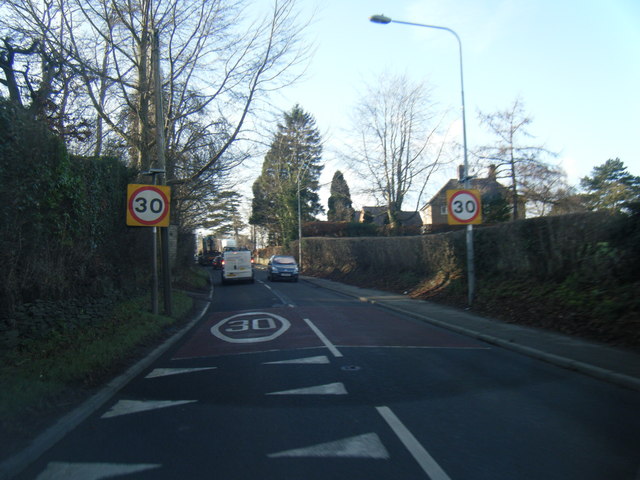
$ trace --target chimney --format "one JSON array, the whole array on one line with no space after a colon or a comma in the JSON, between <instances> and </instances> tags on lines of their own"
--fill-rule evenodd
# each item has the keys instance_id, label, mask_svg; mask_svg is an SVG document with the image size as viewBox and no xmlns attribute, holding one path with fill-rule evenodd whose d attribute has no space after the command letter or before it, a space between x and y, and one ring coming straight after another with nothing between
<instances>
[{"instance_id":1,"label":"chimney","mask_svg":"<svg viewBox=\"0 0 640 480\"><path fill-rule=\"evenodd\" d=\"M486 177L490 180L496 181L496 174L497 168L495 165L491 165L489 166L488 177Z\"/></svg>"}]
</instances>

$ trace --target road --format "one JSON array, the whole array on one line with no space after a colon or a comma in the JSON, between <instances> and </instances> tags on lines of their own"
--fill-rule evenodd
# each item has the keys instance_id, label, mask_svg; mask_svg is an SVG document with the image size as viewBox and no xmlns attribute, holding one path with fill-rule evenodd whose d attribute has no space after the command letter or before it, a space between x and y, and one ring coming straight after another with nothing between
<instances>
[{"instance_id":1,"label":"road","mask_svg":"<svg viewBox=\"0 0 640 480\"><path fill-rule=\"evenodd\" d=\"M215 285L212 305L205 316L183 339L30 467L18 478L63 479L133 478L146 479L306 479L453 479L637 480L639 462L640 394L477 341L300 281L296 283L267 282L265 273L258 271L255 284Z\"/></svg>"}]
</instances>

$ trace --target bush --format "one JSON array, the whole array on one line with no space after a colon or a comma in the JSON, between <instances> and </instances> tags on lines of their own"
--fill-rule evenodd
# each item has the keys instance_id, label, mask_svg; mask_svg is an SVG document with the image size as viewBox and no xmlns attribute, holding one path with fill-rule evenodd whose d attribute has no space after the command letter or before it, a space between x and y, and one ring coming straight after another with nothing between
<instances>
[{"instance_id":1,"label":"bush","mask_svg":"<svg viewBox=\"0 0 640 480\"><path fill-rule=\"evenodd\" d=\"M131 279L135 284L136 256L132 253L140 235L125 226L126 188L134 174L115 158L90 158L69 156L63 142L49 131L46 126L33 119L18 107L0 100L0 332L15 331L17 319L13 312L23 303L58 301L85 296L100 296L122 287Z\"/></svg>"},{"instance_id":2,"label":"bush","mask_svg":"<svg viewBox=\"0 0 640 480\"><path fill-rule=\"evenodd\" d=\"M303 237L348 237L371 236L375 236L379 235L381 231L377 225L369 223L349 222L342 221L342 222L319 221L315 222L308 222L303 225Z\"/></svg>"}]
</instances>

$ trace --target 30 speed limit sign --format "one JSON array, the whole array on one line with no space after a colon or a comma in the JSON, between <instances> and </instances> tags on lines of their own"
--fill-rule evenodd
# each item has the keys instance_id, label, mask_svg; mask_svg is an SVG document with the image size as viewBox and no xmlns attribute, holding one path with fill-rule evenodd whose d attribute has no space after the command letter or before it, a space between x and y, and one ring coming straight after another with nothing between
<instances>
[{"instance_id":1,"label":"30 speed limit sign","mask_svg":"<svg viewBox=\"0 0 640 480\"><path fill-rule=\"evenodd\" d=\"M452 225L471 224L479 224L482 222L481 213L480 191L476 190L446 190L447 200L448 224Z\"/></svg>"},{"instance_id":2,"label":"30 speed limit sign","mask_svg":"<svg viewBox=\"0 0 640 480\"><path fill-rule=\"evenodd\" d=\"M166 186L133 184L129 184L127 190L127 226L150 226L165 227L169 226L170 214L169 216L170 202L170 187Z\"/></svg>"}]
</instances>

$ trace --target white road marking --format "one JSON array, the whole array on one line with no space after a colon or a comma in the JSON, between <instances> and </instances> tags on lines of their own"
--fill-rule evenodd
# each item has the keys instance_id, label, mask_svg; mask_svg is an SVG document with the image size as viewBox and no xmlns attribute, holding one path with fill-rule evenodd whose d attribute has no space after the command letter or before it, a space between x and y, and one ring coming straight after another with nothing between
<instances>
[{"instance_id":1,"label":"white road marking","mask_svg":"<svg viewBox=\"0 0 640 480\"><path fill-rule=\"evenodd\" d=\"M211 328L211 334L226 342L239 344L246 343L251 344L271 341L277 338L283 334L290 328L291 324L288 320L281 316L273 313L263 312L245 312L223 319Z\"/></svg>"},{"instance_id":2,"label":"white road marking","mask_svg":"<svg viewBox=\"0 0 640 480\"><path fill-rule=\"evenodd\" d=\"M120 400L108 411L100 418L108 418L135 413L160 409L197 402L197 400L165 401L144 401L124 400Z\"/></svg>"},{"instance_id":3,"label":"white road marking","mask_svg":"<svg viewBox=\"0 0 640 480\"><path fill-rule=\"evenodd\" d=\"M269 285L262 281L258 281L261 283L275 295L280 301L283 305L287 305L290 308L294 308L297 306L290 299L281 293L274 289Z\"/></svg>"},{"instance_id":4,"label":"white road marking","mask_svg":"<svg viewBox=\"0 0 640 480\"><path fill-rule=\"evenodd\" d=\"M218 368L216 367L204 367L200 368L161 368L155 369L143 378L147 379L168 376L181 374L192 373L196 372L210 370Z\"/></svg>"},{"instance_id":5,"label":"white road marking","mask_svg":"<svg viewBox=\"0 0 640 480\"><path fill-rule=\"evenodd\" d=\"M390 457L388 452L380 440L377 434L372 433L362 435L312 446L269 454L268 458L298 457L317 458L325 457L342 458L358 458L381 459L386 460Z\"/></svg>"},{"instance_id":6,"label":"white road marking","mask_svg":"<svg viewBox=\"0 0 640 480\"><path fill-rule=\"evenodd\" d=\"M50 462L47 467L35 480L96 480L154 469L160 468L161 464L121 464L99 463L76 463Z\"/></svg>"},{"instance_id":7,"label":"white road marking","mask_svg":"<svg viewBox=\"0 0 640 480\"><path fill-rule=\"evenodd\" d=\"M327 356L316 356L312 357L303 358L288 360L268 362L262 363L266 365L287 364L329 364L330 362Z\"/></svg>"},{"instance_id":8,"label":"white road marking","mask_svg":"<svg viewBox=\"0 0 640 480\"><path fill-rule=\"evenodd\" d=\"M345 395L348 393L343 383L332 383L330 384L322 385L276 392L268 393L265 395Z\"/></svg>"},{"instance_id":9,"label":"white road marking","mask_svg":"<svg viewBox=\"0 0 640 480\"><path fill-rule=\"evenodd\" d=\"M310 319L305 318L304 320L307 324L320 339L323 343L330 351L336 358L343 357L341 353L329 340L311 321Z\"/></svg>"},{"instance_id":10,"label":"white road marking","mask_svg":"<svg viewBox=\"0 0 640 480\"><path fill-rule=\"evenodd\" d=\"M375 407L380 414L412 455L431 480L450 480L450 478L420 443L391 410L387 406Z\"/></svg>"}]
</instances>

